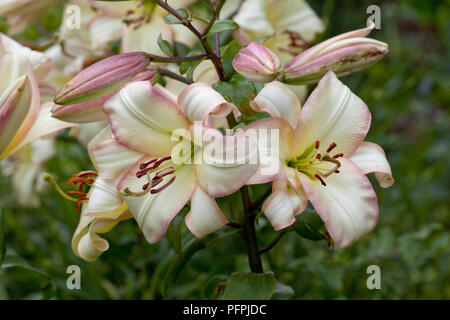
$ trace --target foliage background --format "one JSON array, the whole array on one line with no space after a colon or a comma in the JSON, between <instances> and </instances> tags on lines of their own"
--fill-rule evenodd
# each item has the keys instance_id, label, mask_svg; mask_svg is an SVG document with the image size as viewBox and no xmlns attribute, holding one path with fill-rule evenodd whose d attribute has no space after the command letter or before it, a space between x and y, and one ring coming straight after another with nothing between
<instances>
[{"instance_id":1,"label":"foliage background","mask_svg":"<svg viewBox=\"0 0 450 320\"><path fill-rule=\"evenodd\" d=\"M367 103L373 114L372 128L367 139L384 146L397 182L391 189L383 190L374 182L380 205L380 220L375 230L346 250L329 249L325 241L312 242L291 233L282 238L277 247L264 255L264 270L273 270L279 282L291 286L294 292L285 289L280 297L295 299L450 299L450 260L449 171L449 138L450 64L448 52L450 41L450 7L447 1L308 1L328 24L324 38L364 26L367 18L366 9L371 3L381 6L381 29L373 32L372 37L390 44L390 53L372 68L343 78L344 82ZM15 267L0 269L0 299L158 299L162 297L159 289L167 267L167 260L176 254L167 237L155 245L148 245L132 219L120 224L106 236L111 248L94 263L86 263L74 255L70 247L71 236L78 222L78 215L73 206L51 190L42 197L42 206L38 209L25 209L18 206L11 192L10 180L0 176L0 207L3 214L3 228L8 257L16 262ZM199 251L187 265L169 294L170 298L214 298L215 285L223 280L225 275L238 271L249 271L244 240L236 235L215 243L205 250ZM61 181L90 166L87 154L76 140L64 133L59 140L57 154L48 165L48 171L57 175ZM49 11L38 24L27 29L18 39L30 43L40 43L59 27L62 8L57 6ZM73 264L80 265L82 272L82 290L66 289L66 267ZM366 268L373 264L381 266L382 290L368 290L366 286ZM276 233L262 220L258 227L258 239L261 247L275 237ZM3 22L0 29L5 30L6 26ZM185 231L184 239L191 237Z\"/></svg>"}]
</instances>

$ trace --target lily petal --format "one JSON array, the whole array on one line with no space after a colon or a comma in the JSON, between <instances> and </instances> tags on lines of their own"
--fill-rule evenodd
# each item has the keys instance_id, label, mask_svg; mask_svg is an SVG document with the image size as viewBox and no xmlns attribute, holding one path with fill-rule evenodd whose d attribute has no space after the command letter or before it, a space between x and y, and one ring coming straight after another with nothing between
<instances>
[{"instance_id":1,"label":"lily petal","mask_svg":"<svg viewBox=\"0 0 450 320\"><path fill-rule=\"evenodd\" d=\"M143 232L145 237L149 243L154 243L160 240L166 232L170 223L177 213L182 209L192 196L197 186L194 168L189 165L185 165L176 170L176 177L173 183L163 190L154 194L148 194L138 197L125 197L126 202L136 221ZM132 190L141 190L144 183L141 179L136 178L136 173L139 169L139 164L146 159L141 157L127 172L118 185L119 190L127 187ZM169 178L160 183L165 184Z\"/></svg>"},{"instance_id":2,"label":"lily petal","mask_svg":"<svg viewBox=\"0 0 450 320\"><path fill-rule=\"evenodd\" d=\"M199 184L207 194L213 197L219 197L229 195L243 186L255 173L258 167L257 162L257 140L249 138L243 133L238 133L233 136L225 136L218 130L211 128L203 127L203 143L201 164L196 165L197 180ZM193 128L198 127L194 124Z\"/></svg>"},{"instance_id":3,"label":"lily petal","mask_svg":"<svg viewBox=\"0 0 450 320\"><path fill-rule=\"evenodd\" d=\"M303 107L300 116L300 120L294 135L294 153L301 156L304 150L319 140L322 146L327 146L334 142L338 145L335 149L335 153L343 153L348 158L353 154L364 139L369 129L371 120L371 115L365 103L338 79L334 73L328 72L321 80L318 85L311 94Z\"/></svg>"},{"instance_id":4,"label":"lily petal","mask_svg":"<svg viewBox=\"0 0 450 320\"><path fill-rule=\"evenodd\" d=\"M351 157L350 160L360 167L365 174L371 173L375 173L376 178L382 188L388 188L392 186L395 181L392 175L392 172L384 151L380 146L374 143L368 142L363 142L361 145Z\"/></svg>"},{"instance_id":5,"label":"lily petal","mask_svg":"<svg viewBox=\"0 0 450 320\"><path fill-rule=\"evenodd\" d=\"M191 200L191 209L185 218L185 222L190 231L198 238L200 238L219 229L228 223L228 221L212 197L209 196L198 186Z\"/></svg>"},{"instance_id":6,"label":"lily petal","mask_svg":"<svg viewBox=\"0 0 450 320\"><path fill-rule=\"evenodd\" d=\"M296 128L301 110L301 104L296 94L285 85L280 82L275 81L267 84L264 87L250 104L253 109L258 112L267 112L273 117L278 117L282 118L288 122L292 128Z\"/></svg>"},{"instance_id":7,"label":"lily petal","mask_svg":"<svg viewBox=\"0 0 450 320\"><path fill-rule=\"evenodd\" d=\"M272 187L272 193L263 204L262 210L275 229L278 230L285 228L291 225L295 222L295 216L299 214L305 210L308 202L308 199L302 187L296 189L292 188L285 180L274 180Z\"/></svg>"},{"instance_id":8,"label":"lily petal","mask_svg":"<svg viewBox=\"0 0 450 320\"><path fill-rule=\"evenodd\" d=\"M340 160L341 164L340 173L333 174L326 178L326 186L322 186L320 182L312 180L302 173L299 173L299 177L308 198L323 221L331 237L340 248L345 248L353 242L369 232L374 228L377 222L379 212L376 195L369 181L362 170L358 166L348 159L342 158Z\"/></svg>"},{"instance_id":9,"label":"lily petal","mask_svg":"<svg viewBox=\"0 0 450 320\"><path fill-rule=\"evenodd\" d=\"M155 157L169 155L176 142L171 140L171 135L174 130L188 127L189 122L178 108L175 99L170 92L159 86L152 86L150 82L146 81L139 81L128 84L103 105L103 109L106 113L110 121L111 128L117 140L122 144L138 152L150 154Z\"/></svg>"},{"instance_id":10,"label":"lily petal","mask_svg":"<svg viewBox=\"0 0 450 320\"><path fill-rule=\"evenodd\" d=\"M232 111L234 106L226 101L224 98L207 83L194 83L185 88L178 97L178 105L183 113L193 122L198 121L205 123L208 117L222 118L227 116Z\"/></svg>"}]
</instances>

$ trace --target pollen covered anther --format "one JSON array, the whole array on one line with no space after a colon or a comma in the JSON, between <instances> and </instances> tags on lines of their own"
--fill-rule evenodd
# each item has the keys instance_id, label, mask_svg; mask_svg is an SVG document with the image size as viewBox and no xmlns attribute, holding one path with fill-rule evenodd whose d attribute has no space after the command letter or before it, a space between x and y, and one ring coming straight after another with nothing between
<instances>
[{"instance_id":1,"label":"pollen covered anther","mask_svg":"<svg viewBox=\"0 0 450 320\"><path fill-rule=\"evenodd\" d=\"M328 153L330 152L337 146L335 142L332 142L329 146L327 150L325 151Z\"/></svg>"}]
</instances>

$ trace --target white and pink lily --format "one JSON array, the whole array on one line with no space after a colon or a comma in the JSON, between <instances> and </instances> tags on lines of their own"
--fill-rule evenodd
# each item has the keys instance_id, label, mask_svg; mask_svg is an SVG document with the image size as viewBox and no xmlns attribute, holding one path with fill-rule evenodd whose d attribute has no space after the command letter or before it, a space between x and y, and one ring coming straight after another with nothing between
<instances>
[{"instance_id":1,"label":"white and pink lily","mask_svg":"<svg viewBox=\"0 0 450 320\"><path fill-rule=\"evenodd\" d=\"M260 153L263 163L279 163L279 171L270 176L258 173L250 180L250 184L267 182L274 179L272 195L265 201L262 210L277 231L294 223L295 217L305 209L309 200L323 221L332 239L342 248L347 246L374 228L378 219L378 207L376 195L369 181L365 175L373 172L383 189L392 186L394 180L383 150L378 145L363 141L370 127L371 115L365 103L338 80L334 73L330 72L323 77L302 108L298 99L285 85L275 82L267 84L254 100L252 106L258 111L268 112L273 117L255 122L249 128L279 129L280 143L279 152L275 153L270 149L261 148Z\"/></svg>"},{"instance_id":2,"label":"white and pink lily","mask_svg":"<svg viewBox=\"0 0 450 320\"><path fill-rule=\"evenodd\" d=\"M177 99L165 89L159 86L153 86L147 81L130 83L104 104L104 110L108 116L111 128L117 141L130 149L140 153L140 159L133 164L118 184L118 189L126 195L125 200L132 214L149 242L154 243L164 235L170 222L179 211L190 201L190 210L185 219L187 226L194 235L201 237L220 228L228 222L213 198L230 194L242 187L254 173L256 169L248 154L242 155L247 159L238 159L232 164L223 162L223 154L209 155L209 161L198 163L191 160L207 149L208 142L204 142L204 148L199 147L199 138L184 137L181 145L194 146L187 153L183 153L180 161L173 160L179 156L179 139L173 139L173 134L179 132L195 132L196 128L201 132L211 134L221 142L230 143L235 147L245 139L244 135L224 136L217 130L195 122L199 121L204 124L212 117L223 118L235 108L206 83L195 83L184 89ZM112 152L106 156L114 163L117 155Z\"/></svg>"}]
</instances>

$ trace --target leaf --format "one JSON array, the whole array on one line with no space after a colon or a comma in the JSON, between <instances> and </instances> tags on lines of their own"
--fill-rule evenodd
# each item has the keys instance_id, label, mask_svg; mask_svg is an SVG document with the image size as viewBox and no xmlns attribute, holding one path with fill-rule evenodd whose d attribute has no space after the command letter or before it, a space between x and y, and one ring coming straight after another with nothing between
<instances>
[{"instance_id":1,"label":"leaf","mask_svg":"<svg viewBox=\"0 0 450 320\"><path fill-rule=\"evenodd\" d=\"M316 212L312 210L306 210L296 217L296 221L293 226L297 234L307 239L315 241L328 239L326 232L327 232L323 222Z\"/></svg>"},{"instance_id":2,"label":"leaf","mask_svg":"<svg viewBox=\"0 0 450 320\"><path fill-rule=\"evenodd\" d=\"M222 299L227 300L267 300L271 298L276 286L276 280L274 275L272 272L262 273L245 273L233 273L228 280Z\"/></svg>"},{"instance_id":3,"label":"leaf","mask_svg":"<svg viewBox=\"0 0 450 320\"><path fill-rule=\"evenodd\" d=\"M204 291L203 295L205 299L216 299L217 297L220 293L221 289L221 285L224 285L229 277L228 275L220 274L213 276L209 279L204 287Z\"/></svg>"},{"instance_id":4,"label":"leaf","mask_svg":"<svg viewBox=\"0 0 450 320\"><path fill-rule=\"evenodd\" d=\"M286 300L293 296L294 294L295 293L293 288L280 282L277 282L276 285L275 289L272 296L272 300Z\"/></svg>"},{"instance_id":5,"label":"leaf","mask_svg":"<svg viewBox=\"0 0 450 320\"><path fill-rule=\"evenodd\" d=\"M165 53L169 56L173 56L174 54L174 49L170 43L166 40L163 39L161 34L160 34L157 41L159 48Z\"/></svg>"},{"instance_id":6,"label":"leaf","mask_svg":"<svg viewBox=\"0 0 450 320\"><path fill-rule=\"evenodd\" d=\"M192 61L185 61L180 64L180 68L179 69L180 73L184 75L185 73L187 78L192 78L194 72L197 67L205 58L204 58ZM187 56L187 57L192 56L201 55L203 51L197 50L192 50Z\"/></svg>"},{"instance_id":7,"label":"leaf","mask_svg":"<svg viewBox=\"0 0 450 320\"><path fill-rule=\"evenodd\" d=\"M227 77L230 77L235 71L232 65L232 62L237 53L243 48L242 44L236 39L231 40L226 46L221 47L221 54L223 62L223 65L224 71Z\"/></svg>"},{"instance_id":8,"label":"leaf","mask_svg":"<svg viewBox=\"0 0 450 320\"><path fill-rule=\"evenodd\" d=\"M224 20L219 20L215 21L208 34L208 36L213 35L213 34L225 31L232 30L236 29L238 26L239 25L235 22L231 20L226 19Z\"/></svg>"},{"instance_id":9,"label":"leaf","mask_svg":"<svg viewBox=\"0 0 450 320\"><path fill-rule=\"evenodd\" d=\"M0 210L0 267L1 267L5 256L6 248L4 235L3 224L3 213L1 209Z\"/></svg>"},{"instance_id":10,"label":"leaf","mask_svg":"<svg viewBox=\"0 0 450 320\"><path fill-rule=\"evenodd\" d=\"M27 271L30 271L43 277L46 278L50 279L51 277L49 274L35 267L29 265L26 261L26 260L19 256L7 253L4 258L3 264L1 265L0 269L4 270L6 269L15 268L19 268L23 269Z\"/></svg>"},{"instance_id":11,"label":"leaf","mask_svg":"<svg viewBox=\"0 0 450 320\"><path fill-rule=\"evenodd\" d=\"M167 14L169 15L163 17L164 21L168 24L181 24L184 22L182 21L181 21L175 16L171 14ZM188 12L184 9L180 9L176 11L185 19L188 19L189 17L189 16Z\"/></svg>"}]
</instances>

